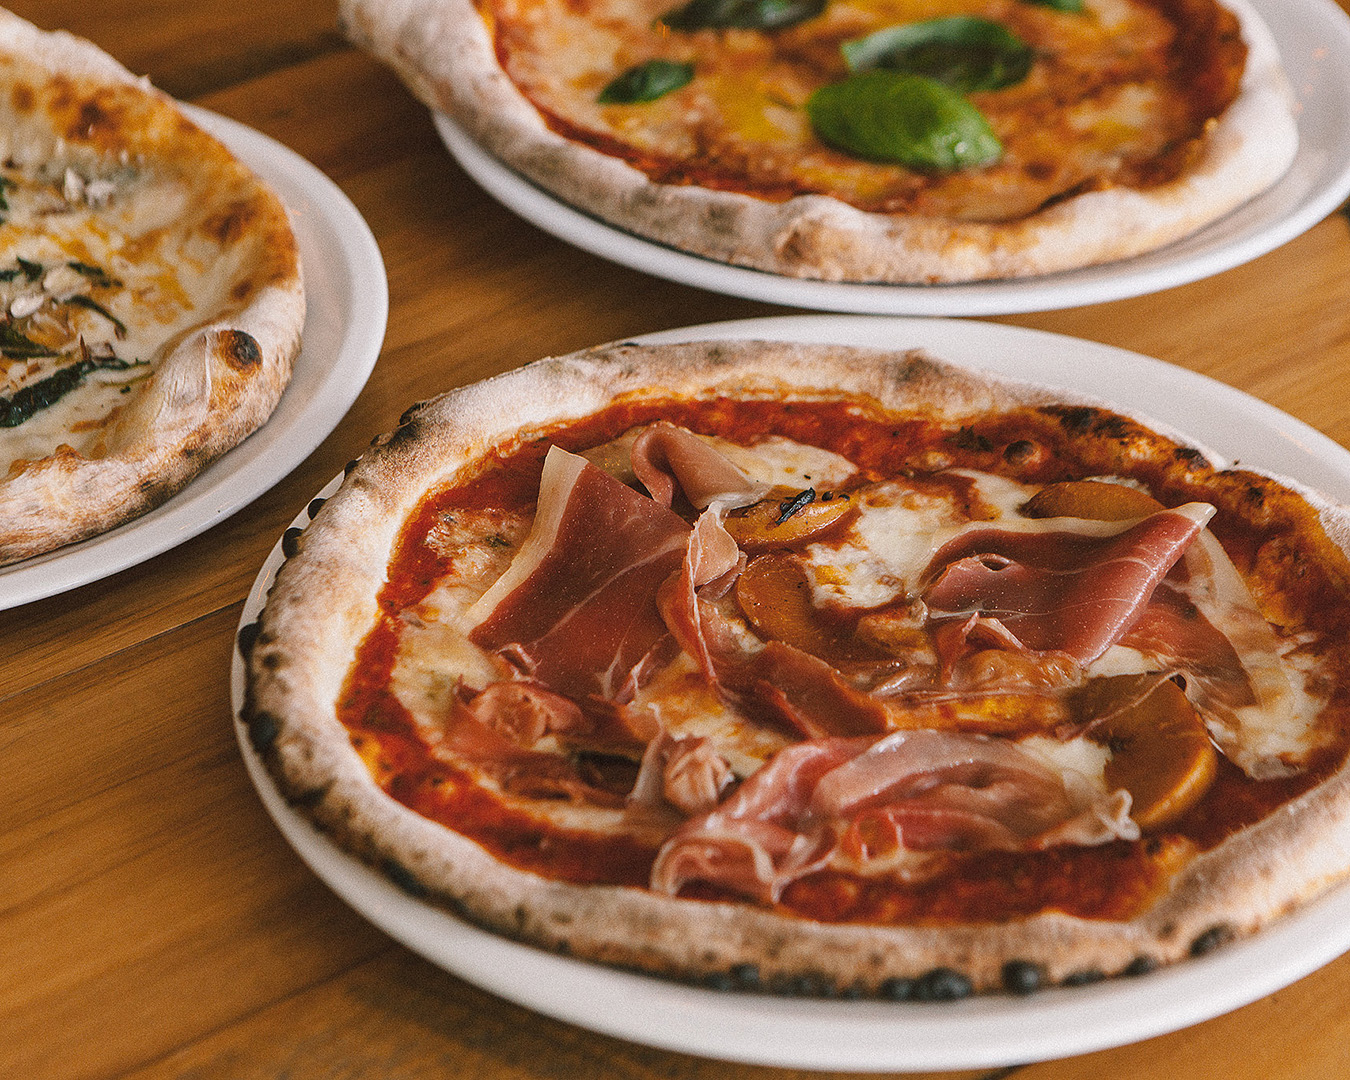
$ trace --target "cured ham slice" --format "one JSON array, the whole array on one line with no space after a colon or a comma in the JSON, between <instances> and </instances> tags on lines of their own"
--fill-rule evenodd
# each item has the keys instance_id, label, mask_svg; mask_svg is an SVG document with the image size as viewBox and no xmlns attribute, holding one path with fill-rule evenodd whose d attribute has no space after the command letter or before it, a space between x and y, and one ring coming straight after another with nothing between
<instances>
[{"instance_id":1,"label":"cured ham slice","mask_svg":"<svg viewBox=\"0 0 1350 1080\"><path fill-rule=\"evenodd\" d=\"M1025 647L1034 650L1064 652L1085 666L1101 656L1134 622L1157 586L1198 535L1215 510L1210 505L1196 503L1152 514L1115 533L1102 536L1075 532L1025 532L984 528L966 531L938 551L927 575L932 581L923 595L931 616L995 619Z\"/></svg>"},{"instance_id":2,"label":"cured ham slice","mask_svg":"<svg viewBox=\"0 0 1350 1080\"><path fill-rule=\"evenodd\" d=\"M719 684L713 653L705 627L705 594L714 599L731 586L744 563L736 543L722 525L720 515L711 509L701 514L689 536L679 573L667 579L657 597L659 609L676 642L697 662L705 677L713 685Z\"/></svg>"},{"instance_id":3,"label":"cured ham slice","mask_svg":"<svg viewBox=\"0 0 1350 1080\"><path fill-rule=\"evenodd\" d=\"M691 528L679 515L631 489L578 456L553 447L545 459L534 527L506 573L467 611L470 641L482 648L501 651L531 677L552 690L581 700L594 695L615 699L636 669L668 633L655 601L658 587L683 564Z\"/></svg>"},{"instance_id":4,"label":"cured ham slice","mask_svg":"<svg viewBox=\"0 0 1350 1080\"><path fill-rule=\"evenodd\" d=\"M633 472L655 500L668 507L672 505L676 491L682 491L689 503L700 511L717 502L724 510L747 505L761 499L769 488L768 484L752 479L711 444L691 431L665 421L659 421L644 428L633 442L630 452L630 464Z\"/></svg>"},{"instance_id":5,"label":"cured ham slice","mask_svg":"<svg viewBox=\"0 0 1350 1080\"><path fill-rule=\"evenodd\" d=\"M730 766L714 749L709 739L695 736L676 737L662 731L648 744L629 800L631 804L650 807L667 803L687 814L701 813L712 809L732 779Z\"/></svg>"},{"instance_id":6,"label":"cured ham slice","mask_svg":"<svg viewBox=\"0 0 1350 1080\"><path fill-rule=\"evenodd\" d=\"M1120 642L1143 653L1159 667L1185 674L1188 695L1203 714L1216 745L1248 774L1261 780L1294 774L1315 747L1306 735L1317 705L1301 692L1280 653L1279 642L1226 553L1212 535L1206 532L1187 552L1179 571L1156 590L1151 602Z\"/></svg>"},{"instance_id":7,"label":"cured ham slice","mask_svg":"<svg viewBox=\"0 0 1350 1080\"><path fill-rule=\"evenodd\" d=\"M1139 828L1128 818L1129 796L1123 792L1102 795L1069 781L1008 741L932 730L914 730L873 738L811 739L782 750L714 810L685 822L663 846L652 869L651 888L674 895L689 882L703 882L766 902L775 902L787 885L839 857L861 865L894 857L897 851L1031 850L1058 844L1100 844L1116 838L1137 838Z\"/></svg>"}]
</instances>

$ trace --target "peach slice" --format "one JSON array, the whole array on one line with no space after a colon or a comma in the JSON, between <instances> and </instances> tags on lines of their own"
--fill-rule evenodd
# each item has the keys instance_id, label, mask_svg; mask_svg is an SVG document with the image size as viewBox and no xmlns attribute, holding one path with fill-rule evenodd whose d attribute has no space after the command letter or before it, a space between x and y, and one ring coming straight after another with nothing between
<instances>
[{"instance_id":1,"label":"peach slice","mask_svg":"<svg viewBox=\"0 0 1350 1080\"><path fill-rule=\"evenodd\" d=\"M1150 689L1146 684L1156 676L1126 676L1095 679L1087 692L1094 701L1120 703L1089 729L1092 739L1110 748L1113 755L1105 767L1105 778L1110 789L1123 788L1132 795L1131 815L1143 830L1153 830L1175 821L1202 797L1216 777L1218 758L1205 726L1181 688L1170 679L1159 680Z\"/></svg>"},{"instance_id":2,"label":"peach slice","mask_svg":"<svg viewBox=\"0 0 1350 1080\"><path fill-rule=\"evenodd\" d=\"M772 496L741 510L731 511L724 520L724 525L743 550L750 553L797 545L813 540L833 526L853 508L848 495L828 492L817 496L811 488L801 492L776 490Z\"/></svg>"},{"instance_id":3,"label":"peach slice","mask_svg":"<svg viewBox=\"0 0 1350 1080\"><path fill-rule=\"evenodd\" d=\"M1163 505L1150 495L1136 488L1105 481L1081 480L1055 483L1043 488L1022 507L1022 513L1034 518L1071 517L1093 520L1112 521L1143 517L1163 509Z\"/></svg>"}]
</instances>

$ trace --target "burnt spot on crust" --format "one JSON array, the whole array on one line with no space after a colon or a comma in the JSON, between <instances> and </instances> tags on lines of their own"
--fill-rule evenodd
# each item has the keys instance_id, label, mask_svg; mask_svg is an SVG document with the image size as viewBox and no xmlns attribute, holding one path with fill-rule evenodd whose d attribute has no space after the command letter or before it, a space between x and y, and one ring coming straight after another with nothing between
<instances>
[{"instance_id":1,"label":"burnt spot on crust","mask_svg":"<svg viewBox=\"0 0 1350 1080\"><path fill-rule=\"evenodd\" d=\"M1044 973L1038 965L1024 960L1011 960L1004 965L1001 971L1002 984L1009 993L1020 996L1028 995L1040 989L1044 981Z\"/></svg>"},{"instance_id":2,"label":"burnt spot on crust","mask_svg":"<svg viewBox=\"0 0 1350 1080\"><path fill-rule=\"evenodd\" d=\"M1227 924L1217 924L1204 931L1193 940L1190 949L1191 956L1202 956L1233 940L1235 936L1233 928Z\"/></svg>"},{"instance_id":3,"label":"burnt spot on crust","mask_svg":"<svg viewBox=\"0 0 1350 1080\"><path fill-rule=\"evenodd\" d=\"M917 353L911 353L906 356L903 363L895 372L894 381L896 385L902 387L908 384L936 379L941 377L944 373L943 369L936 363L924 355Z\"/></svg>"},{"instance_id":4,"label":"burnt spot on crust","mask_svg":"<svg viewBox=\"0 0 1350 1080\"><path fill-rule=\"evenodd\" d=\"M780 996L796 997L827 998L837 996L837 989L830 977L817 973L803 972L783 975L771 980L768 988L770 992Z\"/></svg>"},{"instance_id":5,"label":"burnt spot on crust","mask_svg":"<svg viewBox=\"0 0 1350 1080\"><path fill-rule=\"evenodd\" d=\"M914 983L911 1000L929 1002L954 1001L969 997L973 992L973 983L966 975L946 967L938 967L922 975Z\"/></svg>"},{"instance_id":6,"label":"burnt spot on crust","mask_svg":"<svg viewBox=\"0 0 1350 1080\"><path fill-rule=\"evenodd\" d=\"M81 104L77 110L67 135L70 139L91 139L101 129L108 129L117 123L115 118L98 100L87 100Z\"/></svg>"},{"instance_id":7,"label":"burnt spot on crust","mask_svg":"<svg viewBox=\"0 0 1350 1080\"><path fill-rule=\"evenodd\" d=\"M1042 411L1057 418L1065 431L1071 435L1079 436L1088 434L1099 415L1099 410L1085 406L1045 406Z\"/></svg>"},{"instance_id":8,"label":"burnt spot on crust","mask_svg":"<svg viewBox=\"0 0 1350 1080\"><path fill-rule=\"evenodd\" d=\"M1142 954L1137 956L1121 970L1121 975L1131 977L1145 975L1157 970L1159 963L1153 956Z\"/></svg>"},{"instance_id":9,"label":"burnt spot on crust","mask_svg":"<svg viewBox=\"0 0 1350 1080\"><path fill-rule=\"evenodd\" d=\"M240 200L232 203L218 212L205 219L202 223L202 231L211 239L222 246L228 246L236 242L247 233L252 223L258 216L258 208L253 202Z\"/></svg>"},{"instance_id":10,"label":"burnt spot on crust","mask_svg":"<svg viewBox=\"0 0 1350 1080\"><path fill-rule=\"evenodd\" d=\"M304 531L301 527L291 527L284 532L281 543L283 555L287 558L293 558L300 551L300 540Z\"/></svg>"},{"instance_id":11,"label":"burnt spot on crust","mask_svg":"<svg viewBox=\"0 0 1350 1080\"><path fill-rule=\"evenodd\" d=\"M761 987L761 978L758 965L751 963L741 963L732 966L729 974L736 988L745 991L758 991Z\"/></svg>"},{"instance_id":12,"label":"burnt spot on crust","mask_svg":"<svg viewBox=\"0 0 1350 1080\"><path fill-rule=\"evenodd\" d=\"M974 994L974 985L971 979L962 973L948 967L937 967L915 978L894 977L884 980L877 988L878 996L886 1000L926 1002L945 1002L962 1000Z\"/></svg>"},{"instance_id":13,"label":"burnt spot on crust","mask_svg":"<svg viewBox=\"0 0 1350 1080\"><path fill-rule=\"evenodd\" d=\"M307 511L307 515L311 521L316 517L320 510L327 500L321 497L317 497L308 504Z\"/></svg>"},{"instance_id":14,"label":"burnt spot on crust","mask_svg":"<svg viewBox=\"0 0 1350 1080\"><path fill-rule=\"evenodd\" d=\"M1085 969L1068 975L1061 981L1063 986L1070 987L1085 986L1104 981L1106 977L1105 973L1097 969Z\"/></svg>"},{"instance_id":15,"label":"burnt spot on crust","mask_svg":"<svg viewBox=\"0 0 1350 1080\"><path fill-rule=\"evenodd\" d=\"M259 711L247 718L247 729L251 745L258 754L266 754L275 743L281 729L280 723L276 717L267 711Z\"/></svg>"},{"instance_id":16,"label":"burnt spot on crust","mask_svg":"<svg viewBox=\"0 0 1350 1080\"><path fill-rule=\"evenodd\" d=\"M423 436L423 426L415 423L403 422L391 432L376 441L381 449L392 451L397 451L403 446L415 447L417 443Z\"/></svg>"},{"instance_id":17,"label":"burnt spot on crust","mask_svg":"<svg viewBox=\"0 0 1350 1080\"><path fill-rule=\"evenodd\" d=\"M910 1000L913 994L915 980L911 978L899 977L891 977L880 983L877 989L878 996L886 1000L901 1001Z\"/></svg>"},{"instance_id":18,"label":"burnt spot on crust","mask_svg":"<svg viewBox=\"0 0 1350 1080\"><path fill-rule=\"evenodd\" d=\"M261 624L255 620L241 627L236 638L236 642L239 653L244 659L248 658L261 630Z\"/></svg>"},{"instance_id":19,"label":"burnt spot on crust","mask_svg":"<svg viewBox=\"0 0 1350 1080\"><path fill-rule=\"evenodd\" d=\"M1189 468L1201 468L1207 464L1203 453L1197 449L1185 446L1174 449L1174 456L1177 461Z\"/></svg>"},{"instance_id":20,"label":"burnt spot on crust","mask_svg":"<svg viewBox=\"0 0 1350 1080\"><path fill-rule=\"evenodd\" d=\"M391 858L386 858L381 864L381 868L392 881L407 893L415 898L424 899L430 895L430 891L427 886L402 864Z\"/></svg>"},{"instance_id":21,"label":"burnt spot on crust","mask_svg":"<svg viewBox=\"0 0 1350 1080\"><path fill-rule=\"evenodd\" d=\"M246 332L238 329L226 329L219 332L218 338L221 356L229 366L241 372L248 371L260 366L263 360L263 355L256 339Z\"/></svg>"}]
</instances>

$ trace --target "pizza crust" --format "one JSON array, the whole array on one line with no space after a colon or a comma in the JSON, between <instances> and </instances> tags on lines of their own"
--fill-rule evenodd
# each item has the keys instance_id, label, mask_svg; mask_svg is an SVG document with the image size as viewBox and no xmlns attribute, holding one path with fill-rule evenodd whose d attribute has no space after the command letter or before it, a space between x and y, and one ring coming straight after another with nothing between
<instances>
[{"instance_id":1,"label":"pizza crust","mask_svg":"<svg viewBox=\"0 0 1350 1080\"><path fill-rule=\"evenodd\" d=\"M304 321L305 299L297 245L282 201L217 141L191 123L171 100L91 44L62 31L47 33L6 12L0 12L0 77L5 81L5 158L35 167L54 159L167 172L182 179L186 193L177 243L207 252L220 271L185 327L170 326L157 355L148 358L154 375L137 381L100 428L98 444L86 448L74 432L37 453L9 451L24 432L22 423L0 442L8 475L0 476L0 563L14 562L103 532L158 506L269 418L289 380ZM40 412L44 423L57 423L62 404L79 391Z\"/></svg>"},{"instance_id":2,"label":"pizza crust","mask_svg":"<svg viewBox=\"0 0 1350 1080\"><path fill-rule=\"evenodd\" d=\"M1273 37L1247 0L1224 0L1238 18L1249 51L1239 96L1211 126L1195 159L1176 180L1146 190L1114 187L1067 197L1023 218L1002 222L960 221L939 217L869 213L826 195L802 195L780 203L705 187L656 183L625 162L555 133L500 67L488 31L471 0L341 0L342 20L350 38L392 66L424 104L449 115L494 156L559 198L639 236L718 261L798 278L861 283L948 283L1036 276L1132 257L1187 236L1275 184L1293 162L1298 140L1292 98Z\"/></svg>"},{"instance_id":3,"label":"pizza crust","mask_svg":"<svg viewBox=\"0 0 1350 1080\"><path fill-rule=\"evenodd\" d=\"M842 347L708 342L658 347L618 345L537 363L416 406L396 431L376 441L299 541L269 594L260 622L240 638L249 671L243 715L252 740L284 795L350 851L386 872L399 885L496 932L569 955L671 976L744 986L790 991L886 993L886 983L949 967L967 977L976 990L999 990L1010 960L1032 964L1054 984L1148 971L1253 932L1344 878L1350 867L1350 768L1344 767L1319 785L1184 866L1159 899L1129 921L1096 920L1053 913L971 925L893 926L826 924L745 904L681 900L637 888L563 884L501 863L476 843L405 808L377 787L334 713L353 655L377 616L376 600L398 533L425 493L466 479L487 448L527 440L544 425L591 414L619 395L869 397L889 408L951 419L1024 405L1102 405L1089 399L954 368L917 353L891 354ZM1344 551L1350 513L1301 488ZM1185 468L1209 469L1200 449L1186 445ZM1122 460L1140 450L1121 439Z\"/></svg>"}]
</instances>

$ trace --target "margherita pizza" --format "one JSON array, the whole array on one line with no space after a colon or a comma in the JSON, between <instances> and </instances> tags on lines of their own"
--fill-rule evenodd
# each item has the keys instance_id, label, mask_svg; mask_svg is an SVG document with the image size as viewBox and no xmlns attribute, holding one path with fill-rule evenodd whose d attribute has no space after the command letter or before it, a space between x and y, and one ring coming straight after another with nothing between
<instances>
[{"instance_id":1,"label":"margherita pizza","mask_svg":"<svg viewBox=\"0 0 1350 1080\"><path fill-rule=\"evenodd\" d=\"M1272 37L1245 0L442 0L343 0L344 21L352 38L391 64L426 103L450 116L487 150L543 188L612 224L664 244L724 262L804 278L857 282L930 283L1025 277L1131 257L1190 234L1273 184L1291 163L1298 142L1289 92Z\"/></svg>"},{"instance_id":2,"label":"margherita pizza","mask_svg":"<svg viewBox=\"0 0 1350 1080\"><path fill-rule=\"evenodd\" d=\"M13 562L105 531L155 507L268 419L286 385L299 347L305 306L296 240L279 198L220 144L188 120L173 102L90 44L64 33L46 33L0 10L0 449L0 563Z\"/></svg>"},{"instance_id":3,"label":"margherita pizza","mask_svg":"<svg viewBox=\"0 0 1350 1080\"><path fill-rule=\"evenodd\" d=\"M1140 973L1251 933L1350 872L1350 514L1284 481L1211 463L1202 451L1092 402L955 368L921 354L768 343L706 342L671 346L619 345L541 362L417 406L361 460L307 528L287 537L287 557L260 618L239 640L249 668L243 718L282 791L335 838L409 889L502 934L581 957L719 986L931 999Z\"/></svg>"}]
</instances>

